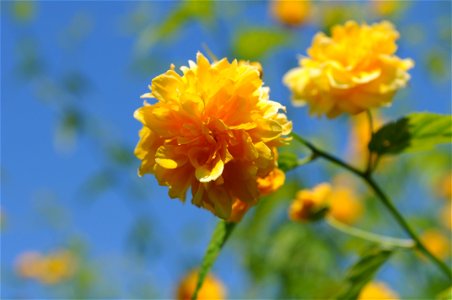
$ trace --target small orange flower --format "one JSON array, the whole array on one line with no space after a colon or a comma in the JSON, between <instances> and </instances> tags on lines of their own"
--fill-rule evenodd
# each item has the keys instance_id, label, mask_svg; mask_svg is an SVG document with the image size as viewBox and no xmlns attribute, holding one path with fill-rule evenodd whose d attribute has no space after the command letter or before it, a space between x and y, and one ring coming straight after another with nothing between
<instances>
[{"instance_id":1,"label":"small orange flower","mask_svg":"<svg viewBox=\"0 0 452 300\"><path fill-rule=\"evenodd\" d=\"M425 246L432 254L441 259L444 259L451 255L450 250L450 240L440 231L436 229L430 229L423 233L420 238Z\"/></svg>"},{"instance_id":2,"label":"small orange flower","mask_svg":"<svg viewBox=\"0 0 452 300\"><path fill-rule=\"evenodd\" d=\"M320 217L322 217L328 208L328 200L331 193L332 189L330 185L326 183L323 183L316 186L311 190L306 189L302 190L297 193L296 198L292 203L289 209L289 218L293 221L305 222L310 221L316 220Z\"/></svg>"},{"instance_id":3,"label":"small orange flower","mask_svg":"<svg viewBox=\"0 0 452 300\"><path fill-rule=\"evenodd\" d=\"M295 199L292 203L289 209L289 218L294 221L304 222L317 220L327 215L343 223L352 224L358 219L362 211L362 206L352 189L345 186L332 186L326 183L323 183L316 186L312 189L305 189L298 192Z\"/></svg>"},{"instance_id":4,"label":"small orange flower","mask_svg":"<svg viewBox=\"0 0 452 300\"><path fill-rule=\"evenodd\" d=\"M169 197L185 200L187 191L191 189L193 204L208 209L219 217L227 220L230 216L234 202L238 199L250 206L257 204L260 195L258 180L266 177L277 168L276 157L276 147L287 143L292 126L283 112L284 107L276 102L269 100L269 90L264 86L257 68L247 64L240 64L235 60L231 63L224 59L211 64L202 54L198 53L197 63L190 61L188 67L181 67L182 75L176 72L173 67L165 73L154 78L150 87L151 92L142 96L158 100L154 105L146 103L135 112L135 116L143 125L135 154L142 161L139 170L139 176L150 173L155 175L160 185L169 186Z\"/></svg>"},{"instance_id":5,"label":"small orange flower","mask_svg":"<svg viewBox=\"0 0 452 300\"><path fill-rule=\"evenodd\" d=\"M329 200L330 206L329 215L339 221L347 224L351 224L355 223L362 213L363 208L361 203L358 199L358 197L351 188L344 186L339 186L334 188L332 192L329 196Z\"/></svg>"},{"instance_id":6,"label":"small orange flower","mask_svg":"<svg viewBox=\"0 0 452 300\"><path fill-rule=\"evenodd\" d=\"M399 298L397 294L392 290L384 283L380 282L371 282L364 286L358 298L358 300L375 300L379 299L384 300L398 300Z\"/></svg>"},{"instance_id":7,"label":"small orange flower","mask_svg":"<svg viewBox=\"0 0 452 300\"><path fill-rule=\"evenodd\" d=\"M318 33L314 38L311 47L308 51L308 57L301 58L299 67L291 70L285 75L283 80L292 92L294 105L308 105L311 114L327 116L333 118L343 113L356 114L369 109L390 104L397 90L405 86L410 77L407 71L413 67L413 61L409 59L401 59L395 55L397 48L396 41L400 36L391 23L386 21L370 25L365 24L361 25L353 21L347 21L343 26L337 25L332 28L332 36L329 37L322 33Z\"/></svg>"},{"instance_id":8,"label":"small orange flower","mask_svg":"<svg viewBox=\"0 0 452 300\"><path fill-rule=\"evenodd\" d=\"M294 1L292 0L272 0L271 3L271 13L275 19L279 21L281 24L292 27L296 27L301 25L305 23L309 17L311 10L311 4L309 0Z\"/></svg>"},{"instance_id":9,"label":"small orange flower","mask_svg":"<svg viewBox=\"0 0 452 300\"><path fill-rule=\"evenodd\" d=\"M210 274L208 274L205 278L203 285L199 291L197 299L202 300L219 300L226 299L226 290L224 286L217 278ZM198 276L198 271L192 271L182 279L178 286L176 298L178 300L190 300L195 290L197 284Z\"/></svg>"}]
</instances>

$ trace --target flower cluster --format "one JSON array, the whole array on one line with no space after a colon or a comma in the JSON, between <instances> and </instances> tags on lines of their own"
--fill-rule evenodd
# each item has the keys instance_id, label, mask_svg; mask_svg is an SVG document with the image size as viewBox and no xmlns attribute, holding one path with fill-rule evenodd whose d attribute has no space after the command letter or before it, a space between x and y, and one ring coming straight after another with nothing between
<instances>
[{"instance_id":1,"label":"flower cluster","mask_svg":"<svg viewBox=\"0 0 452 300\"><path fill-rule=\"evenodd\" d=\"M219 217L227 220L231 216L234 203L239 200L248 206L255 205L261 195L259 187L277 169L276 148L288 142L287 136L291 131L292 125L283 113L284 107L276 102L269 100L269 89L264 86L257 67L245 63L229 62L225 59L211 63L201 54L197 54L197 63L190 61L188 67L181 67L182 75L174 71L174 66L167 72L154 78L150 86L151 92L142 96L157 99L155 104L146 103L135 112L135 116L143 125L135 154L142 161L139 170L139 175L150 173L155 175L159 184L169 186L169 197L185 200L187 191L191 189L193 204L208 209Z\"/></svg>"},{"instance_id":2,"label":"flower cluster","mask_svg":"<svg viewBox=\"0 0 452 300\"><path fill-rule=\"evenodd\" d=\"M327 36L323 33L319 33L314 37L312 45L308 51L308 57L300 58L300 67L290 70L285 76L283 80L292 92L294 105L300 105L309 104L310 114L321 115L325 114L331 119L343 113L356 114L371 108L389 104L392 100L397 90L405 86L410 77L407 71L413 67L414 63L409 59L401 59L395 55L397 48L396 41L399 35L391 23L386 21L370 25L365 24L361 25L353 21L347 21L344 26L337 25L332 28L332 37Z\"/></svg>"}]
</instances>

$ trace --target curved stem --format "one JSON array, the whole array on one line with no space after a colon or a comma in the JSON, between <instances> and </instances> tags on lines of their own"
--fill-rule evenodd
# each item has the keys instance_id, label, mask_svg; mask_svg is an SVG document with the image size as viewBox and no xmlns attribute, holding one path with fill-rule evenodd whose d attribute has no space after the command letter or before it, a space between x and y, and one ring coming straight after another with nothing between
<instances>
[{"instance_id":1,"label":"curved stem","mask_svg":"<svg viewBox=\"0 0 452 300\"><path fill-rule=\"evenodd\" d=\"M444 262L439 259L428 250L420 240L416 234L409 225L391 201L374 180L370 177L366 177L365 180L368 184L374 191L381 201L392 214L395 218L399 224L409 236L413 239L416 244L416 247L423 253L433 262L452 280L452 271Z\"/></svg>"},{"instance_id":2,"label":"curved stem","mask_svg":"<svg viewBox=\"0 0 452 300\"><path fill-rule=\"evenodd\" d=\"M433 263L447 275L449 279L452 279L452 272L446 264L431 253L423 244L388 197L369 174L361 171L351 166L347 163L318 148L295 133L291 133L294 139L309 148L314 154L327 160L353 173L364 180L375 193L381 201L390 212L398 223L407 234L412 238L416 245L416 248L426 255Z\"/></svg>"},{"instance_id":3,"label":"curved stem","mask_svg":"<svg viewBox=\"0 0 452 300\"><path fill-rule=\"evenodd\" d=\"M390 237L385 236L376 234L363 230L350 226L344 223L338 221L332 217L328 217L326 220L328 224L336 229L352 236L376 243L395 247L406 248L412 248L415 246L415 242L412 240L402 239Z\"/></svg>"},{"instance_id":4,"label":"curved stem","mask_svg":"<svg viewBox=\"0 0 452 300\"><path fill-rule=\"evenodd\" d=\"M359 170L351 166L345 162L337 158L322 150L321 150L295 133L291 133L295 140L296 140L307 147L312 151L315 156L322 157L340 166L361 177L363 176L363 173Z\"/></svg>"}]
</instances>

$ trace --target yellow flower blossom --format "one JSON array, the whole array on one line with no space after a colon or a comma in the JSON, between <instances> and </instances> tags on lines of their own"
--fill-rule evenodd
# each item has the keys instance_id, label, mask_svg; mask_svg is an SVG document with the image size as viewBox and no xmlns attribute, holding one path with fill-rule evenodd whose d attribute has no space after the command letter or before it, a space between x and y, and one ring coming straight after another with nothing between
<instances>
[{"instance_id":1,"label":"yellow flower blossom","mask_svg":"<svg viewBox=\"0 0 452 300\"><path fill-rule=\"evenodd\" d=\"M342 223L351 224L355 223L357 219L361 216L363 209L362 205L354 191L350 188L345 186L338 186L333 189L329 197L329 201L330 205L329 215Z\"/></svg>"},{"instance_id":2,"label":"yellow flower blossom","mask_svg":"<svg viewBox=\"0 0 452 300\"><path fill-rule=\"evenodd\" d=\"M380 282L370 282L364 286L359 295L358 300L398 300L399 296L384 283Z\"/></svg>"},{"instance_id":3,"label":"yellow flower blossom","mask_svg":"<svg viewBox=\"0 0 452 300\"><path fill-rule=\"evenodd\" d=\"M74 255L67 251L57 251L46 256L36 252L25 252L18 258L16 266L16 272L23 277L37 280L45 284L56 284L72 276L74 272L76 264Z\"/></svg>"},{"instance_id":4,"label":"yellow flower blossom","mask_svg":"<svg viewBox=\"0 0 452 300\"><path fill-rule=\"evenodd\" d=\"M242 65L248 65L257 69L259 73L261 79L262 77L263 79L264 72L263 74L263 69L262 65L258 62L251 61L245 60L241 60L237 62L239 63L237 64Z\"/></svg>"},{"instance_id":5,"label":"yellow flower blossom","mask_svg":"<svg viewBox=\"0 0 452 300\"><path fill-rule=\"evenodd\" d=\"M300 0L296 1L290 0L272 0L270 6L271 13L274 18L282 24L287 26L294 27L300 26L306 22L312 10L311 6L311 2L308 0Z\"/></svg>"},{"instance_id":6,"label":"yellow flower blossom","mask_svg":"<svg viewBox=\"0 0 452 300\"><path fill-rule=\"evenodd\" d=\"M294 221L298 221L303 222L316 220L326 215L346 224L351 224L355 222L362 213L362 206L352 189L345 186L332 186L327 183L322 183L311 189L305 189L298 192L295 199L292 203L289 209L289 218Z\"/></svg>"},{"instance_id":7,"label":"yellow flower blossom","mask_svg":"<svg viewBox=\"0 0 452 300\"><path fill-rule=\"evenodd\" d=\"M261 196L264 196L272 193L279 189L285 182L285 173L281 170L276 168L268 174L265 178L258 178L257 182L258 184L258 189ZM231 214L227 221L232 222L238 222L242 219L245 214L251 207L248 203L244 202L239 199L236 199L233 204Z\"/></svg>"},{"instance_id":8,"label":"yellow flower blossom","mask_svg":"<svg viewBox=\"0 0 452 300\"><path fill-rule=\"evenodd\" d=\"M420 238L425 246L432 254L441 259L444 259L451 255L451 251L450 246L451 241L439 230L435 229L431 229L426 231L422 234Z\"/></svg>"},{"instance_id":9,"label":"yellow flower blossom","mask_svg":"<svg viewBox=\"0 0 452 300\"><path fill-rule=\"evenodd\" d=\"M289 217L292 221L296 221L305 222L315 220L322 216L322 213L325 212L328 207L328 199L331 193L332 188L329 184L325 183L321 183L313 188L312 190L306 189L299 191L296 195L296 199L292 203L289 209Z\"/></svg>"},{"instance_id":10,"label":"yellow flower blossom","mask_svg":"<svg viewBox=\"0 0 452 300\"><path fill-rule=\"evenodd\" d=\"M142 96L157 99L155 104L146 103L136 111L134 116L143 124L135 154L142 161L138 172L140 176L149 173L155 175L160 185L169 186L169 196L185 201L187 190L191 188L192 204L209 210L221 218L226 219L230 217L234 200L239 199L251 206L256 204L260 196L258 180L267 176L277 167L275 156L275 148L284 144L288 141L287 135L291 132L292 125L283 113L284 107L276 102L269 100L269 89L264 87L257 68L246 64L240 64L235 60L231 63L224 59L211 64L202 54L198 53L196 62L190 61L188 67L181 67L182 75L176 72L173 67L165 73L153 79L150 87L151 92Z\"/></svg>"},{"instance_id":11,"label":"yellow flower blossom","mask_svg":"<svg viewBox=\"0 0 452 300\"><path fill-rule=\"evenodd\" d=\"M331 119L343 113L356 114L371 108L390 104L397 90L405 86L410 77L407 71L413 67L414 63L409 59L401 59L395 55L397 49L396 40L400 37L398 33L390 22L385 21L371 25L364 24L360 25L354 21L349 21L342 25L333 26L331 38L321 32L315 35L307 57L300 58L300 67L292 69L285 75L283 80L292 92L293 105L309 105L310 113L319 116L325 114Z\"/></svg>"},{"instance_id":12,"label":"yellow flower blossom","mask_svg":"<svg viewBox=\"0 0 452 300\"><path fill-rule=\"evenodd\" d=\"M210 274L208 274L205 278L203 285L199 291L197 299L202 300L219 300L226 299L226 290L223 284L217 278ZM178 300L190 300L195 290L198 278L198 271L192 271L182 279L178 286L176 298Z\"/></svg>"}]
</instances>

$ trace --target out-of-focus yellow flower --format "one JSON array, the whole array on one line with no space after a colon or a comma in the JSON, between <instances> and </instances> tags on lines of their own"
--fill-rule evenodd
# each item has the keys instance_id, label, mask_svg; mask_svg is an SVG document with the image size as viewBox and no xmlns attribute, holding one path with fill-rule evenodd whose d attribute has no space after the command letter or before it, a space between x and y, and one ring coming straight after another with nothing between
<instances>
[{"instance_id":1,"label":"out-of-focus yellow flower","mask_svg":"<svg viewBox=\"0 0 452 300\"><path fill-rule=\"evenodd\" d=\"M440 231L436 229L431 229L426 231L422 234L420 238L424 245L432 254L441 259L444 259L450 256L450 245L451 241Z\"/></svg>"},{"instance_id":2,"label":"out-of-focus yellow flower","mask_svg":"<svg viewBox=\"0 0 452 300\"><path fill-rule=\"evenodd\" d=\"M22 277L27 278L38 278L42 269L42 263L43 257L39 253L35 252L25 252L19 256L16 262L16 273Z\"/></svg>"},{"instance_id":3,"label":"out-of-focus yellow flower","mask_svg":"<svg viewBox=\"0 0 452 300\"><path fill-rule=\"evenodd\" d=\"M345 186L338 186L333 189L329 197L329 202L330 206L329 215L339 221L347 224L351 224L355 223L357 219L361 216L363 209L362 205L354 191L350 188Z\"/></svg>"},{"instance_id":4,"label":"out-of-focus yellow flower","mask_svg":"<svg viewBox=\"0 0 452 300\"><path fill-rule=\"evenodd\" d=\"M323 33L318 33L314 38L311 47L308 51L308 57L300 58L300 67L291 70L285 75L283 80L292 92L293 105L309 105L310 113L318 116L325 114L331 119L343 113L356 114L374 107L390 104L397 90L405 86L410 77L407 71L415 65L411 59L401 59L394 54L397 49L396 40L400 37L398 33L390 22L385 21L371 25L364 24L360 25L353 21L348 21L343 26L337 25L332 28L332 36L329 37Z\"/></svg>"},{"instance_id":5,"label":"out-of-focus yellow flower","mask_svg":"<svg viewBox=\"0 0 452 300\"><path fill-rule=\"evenodd\" d=\"M295 199L292 203L289 209L289 218L293 221L305 222L315 220L323 216L328 208L328 200L332 190L332 187L327 183L322 183L309 190L310 189L305 189L298 192Z\"/></svg>"},{"instance_id":6,"label":"out-of-focus yellow flower","mask_svg":"<svg viewBox=\"0 0 452 300\"><path fill-rule=\"evenodd\" d=\"M268 195L276 191L277 190L284 184L285 180L285 173L281 170L279 168L275 168L274 170L269 173L266 177L257 179L258 187L259 191L261 195Z\"/></svg>"},{"instance_id":7,"label":"out-of-focus yellow flower","mask_svg":"<svg viewBox=\"0 0 452 300\"><path fill-rule=\"evenodd\" d=\"M322 183L310 190L308 189L302 190L297 193L296 198L292 203L289 209L289 218L294 221L298 221L303 222L316 220L326 215L346 224L352 224L360 217L363 208L357 197L351 188L344 186L332 186L326 183Z\"/></svg>"},{"instance_id":8,"label":"out-of-focus yellow flower","mask_svg":"<svg viewBox=\"0 0 452 300\"><path fill-rule=\"evenodd\" d=\"M203 300L221 300L226 298L226 290L223 284L217 278L210 274L208 274L205 278L203 285L199 291L197 299ZM192 271L182 279L178 286L176 298L178 300L190 300L195 290L198 278L198 271Z\"/></svg>"},{"instance_id":9,"label":"out-of-focus yellow flower","mask_svg":"<svg viewBox=\"0 0 452 300\"><path fill-rule=\"evenodd\" d=\"M300 0L296 1L292 0L272 0L270 6L272 16L278 21L282 24L287 26L296 27L301 25L305 23L308 19L310 15L312 9L310 0Z\"/></svg>"},{"instance_id":10,"label":"out-of-focus yellow flower","mask_svg":"<svg viewBox=\"0 0 452 300\"><path fill-rule=\"evenodd\" d=\"M398 300L399 296L384 283L380 282L371 282L366 285L362 289L358 298L358 300Z\"/></svg>"},{"instance_id":11,"label":"out-of-focus yellow flower","mask_svg":"<svg viewBox=\"0 0 452 300\"><path fill-rule=\"evenodd\" d=\"M198 53L197 63L190 61L188 67L181 67L182 75L175 72L174 67L165 73L154 78L150 87L151 92L142 96L148 98L154 98L158 101L153 105L146 103L135 112L135 117L144 124L140 134L140 140L135 150L136 156L142 161L138 172L140 176L146 173L154 174L160 185L169 186L169 196L185 201L187 189L191 188L192 203L209 210L221 218L226 219L230 217L234 201L238 199L250 206L255 205L260 197L258 179L267 177L277 166L275 157L276 147L283 145L288 141L287 135L291 132L292 126L283 112L284 107L276 102L269 100L269 89L264 87L257 68L246 64L240 64L235 60L231 63L224 59L211 64L202 54Z\"/></svg>"},{"instance_id":12,"label":"out-of-focus yellow flower","mask_svg":"<svg viewBox=\"0 0 452 300\"><path fill-rule=\"evenodd\" d=\"M387 17L392 16L400 12L404 6L403 1L395 0L372 0L372 5L376 14L383 17Z\"/></svg>"},{"instance_id":13,"label":"out-of-focus yellow flower","mask_svg":"<svg viewBox=\"0 0 452 300\"><path fill-rule=\"evenodd\" d=\"M23 254L18 258L16 266L16 271L20 276L37 280L45 284L56 284L72 276L75 270L76 264L76 260L73 254L67 251L58 251L45 256L36 252L27 252Z\"/></svg>"}]
</instances>

